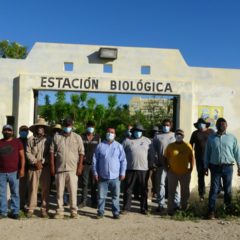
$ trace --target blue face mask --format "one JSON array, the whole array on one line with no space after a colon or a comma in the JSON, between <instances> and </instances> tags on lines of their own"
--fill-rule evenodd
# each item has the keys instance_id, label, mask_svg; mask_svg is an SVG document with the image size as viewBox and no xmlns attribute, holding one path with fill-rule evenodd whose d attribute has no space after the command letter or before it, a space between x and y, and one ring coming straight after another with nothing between
<instances>
[{"instance_id":1,"label":"blue face mask","mask_svg":"<svg viewBox=\"0 0 240 240\"><path fill-rule=\"evenodd\" d=\"M92 127L88 127L87 130L88 133L93 133L94 132L94 128Z\"/></svg>"},{"instance_id":2,"label":"blue face mask","mask_svg":"<svg viewBox=\"0 0 240 240\"><path fill-rule=\"evenodd\" d=\"M20 138L27 138L28 134L28 132L26 131L21 131L19 132Z\"/></svg>"},{"instance_id":3,"label":"blue face mask","mask_svg":"<svg viewBox=\"0 0 240 240\"><path fill-rule=\"evenodd\" d=\"M140 131L134 131L134 137L137 138L141 138L142 136L142 132Z\"/></svg>"},{"instance_id":4,"label":"blue face mask","mask_svg":"<svg viewBox=\"0 0 240 240\"><path fill-rule=\"evenodd\" d=\"M164 133L168 133L170 131L170 127L168 126L163 126L162 130L163 130Z\"/></svg>"},{"instance_id":5,"label":"blue face mask","mask_svg":"<svg viewBox=\"0 0 240 240\"><path fill-rule=\"evenodd\" d=\"M65 133L70 133L72 131L72 127L64 127L63 130Z\"/></svg>"},{"instance_id":6,"label":"blue face mask","mask_svg":"<svg viewBox=\"0 0 240 240\"><path fill-rule=\"evenodd\" d=\"M108 142L112 142L115 138L115 134L113 133L111 133L107 132L106 135L106 139Z\"/></svg>"}]
</instances>

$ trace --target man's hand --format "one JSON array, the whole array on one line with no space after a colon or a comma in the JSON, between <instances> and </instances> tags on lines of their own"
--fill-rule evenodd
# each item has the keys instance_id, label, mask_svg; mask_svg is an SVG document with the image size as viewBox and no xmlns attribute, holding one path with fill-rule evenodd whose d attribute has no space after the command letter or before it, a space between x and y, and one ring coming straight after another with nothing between
<instances>
[{"instance_id":1,"label":"man's hand","mask_svg":"<svg viewBox=\"0 0 240 240\"><path fill-rule=\"evenodd\" d=\"M94 179L97 183L99 181L99 177L97 176L93 176Z\"/></svg>"},{"instance_id":2,"label":"man's hand","mask_svg":"<svg viewBox=\"0 0 240 240\"><path fill-rule=\"evenodd\" d=\"M20 169L19 172L19 178L25 177L24 176L25 174L24 169Z\"/></svg>"},{"instance_id":3,"label":"man's hand","mask_svg":"<svg viewBox=\"0 0 240 240\"><path fill-rule=\"evenodd\" d=\"M38 160L35 164L35 166L37 170L41 170L43 167L41 160Z\"/></svg>"},{"instance_id":4,"label":"man's hand","mask_svg":"<svg viewBox=\"0 0 240 240\"><path fill-rule=\"evenodd\" d=\"M206 176L208 176L208 169L204 169L205 175Z\"/></svg>"},{"instance_id":5,"label":"man's hand","mask_svg":"<svg viewBox=\"0 0 240 240\"><path fill-rule=\"evenodd\" d=\"M76 175L79 176L81 176L83 172L83 165L80 165L77 170L77 171Z\"/></svg>"},{"instance_id":6,"label":"man's hand","mask_svg":"<svg viewBox=\"0 0 240 240\"><path fill-rule=\"evenodd\" d=\"M123 181L125 178L125 176L120 176L119 179L121 181Z\"/></svg>"}]
</instances>

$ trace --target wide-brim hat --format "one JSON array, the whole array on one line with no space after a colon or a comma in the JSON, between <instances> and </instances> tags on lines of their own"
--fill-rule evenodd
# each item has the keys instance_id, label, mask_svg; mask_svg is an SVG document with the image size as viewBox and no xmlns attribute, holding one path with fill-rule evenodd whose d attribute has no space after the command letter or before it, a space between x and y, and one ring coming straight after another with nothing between
<instances>
[{"instance_id":1,"label":"wide-brim hat","mask_svg":"<svg viewBox=\"0 0 240 240\"><path fill-rule=\"evenodd\" d=\"M143 131L141 132L145 131L144 127L140 124L138 123L139 124L134 124L133 128L131 129L131 133L132 132L136 130L139 131Z\"/></svg>"},{"instance_id":2,"label":"wide-brim hat","mask_svg":"<svg viewBox=\"0 0 240 240\"><path fill-rule=\"evenodd\" d=\"M52 126L52 129L61 130L62 130L62 126L59 124L54 124L56 125Z\"/></svg>"},{"instance_id":3,"label":"wide-brim hat","mask_svg":"<svg viewBox=\"0 0 240 240\"><path fill-rule=\"evenodd\" d=\"M39 118L36 123L29 127L29 130L34 133L36 131L36 127L43 127L45 130L45 132L49 131L50 127L47 123L44 118Z\"/></svg>"},{"instance_id":4,"label":"wide-brim hat","mask_svg":"<svg viewBox=\"0 0 240 240\"><path fill-rule=\"evenodd\" d=\"M211 123L207 122L202 118L199 118L197 122L193 124L194 126L194 127L198 129L199 128L198 125L201 124L205 124L207 129L209 127Z\"/></svg>"}]
</instances>

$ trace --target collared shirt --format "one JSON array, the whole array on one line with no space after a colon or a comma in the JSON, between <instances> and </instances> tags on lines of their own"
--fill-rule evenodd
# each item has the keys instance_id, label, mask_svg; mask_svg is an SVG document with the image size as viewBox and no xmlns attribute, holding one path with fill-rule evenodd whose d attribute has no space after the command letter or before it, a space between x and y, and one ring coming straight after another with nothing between
<instances>
[{"instance_id":1,"label":"collared shirt","mask_svg":"<svg viewBox=\"0 0 240 240\"><path fill-rule=\"evenodd\" d=\"M71 132L69 136L66 136L62 134L56 135L55 135L50 148L50 152L54 153L55 155L56 161L55 165L56 169L56 172L72 171L76 171L79 160L79 155L84 155L84 148L81 136L73 132Z\"/></svg>"},{"instance_id":2,"label":"collared shirt","mask_svg":"<svg viewBox=\"0 0 240 240\"><path fill-rule=\"evenodd\" d=\"M226 133L222 135L219 135L216 133L210 136L209 136L206 147L205 151L205 155L204 162L205 168L209 168L209 164L221 165L226 164L233 164L236 160L236 162L239 168L240 164L240 153L238 143L236 138L233 134Z\"/></svg>"},{"instance_id":3,"label":"collared shirt","mask_svg":"<svg viewBox=\"0 0 240 240\"><path fill-rule=\"evenodd\" d=\"M106 141L102 141L97 147L95 152L93 156L93 166L92 168L94 176L98 176L104 179L115 179L119 177L120 176L125 176L126 166L126 158L125 153L121 144L116 141L111 142L110 144Z\"/></svg>"},{"instance_id":4,"label":"collared shirt","mask_svg":"<svg viewBox=\"0 0 240 240\"><path fill-rule=\"evenodd\" d=\"M38 161L40 161L43 163L41 164L48 163L49 163L50 157L49 150L51 142L51 138L44 136L46 137L39 138L34 136L30 136L32 137L28 138L26 150L26 157L30 164L34 164Z\"/></svg>"},{"instance_id":5,"label":"collared shirt","mask_svg":"<svg viewBox=\"0 0 240 240\"><path fill-rule=\"evenodd\" d=\"M126 154L127 162L127 170L144 170L144 171L148 170L148 162L150 159L151 141L149 138L142 136L141 138L135 139L126 138L122 144Z\"/></svg>"}]
</instances>

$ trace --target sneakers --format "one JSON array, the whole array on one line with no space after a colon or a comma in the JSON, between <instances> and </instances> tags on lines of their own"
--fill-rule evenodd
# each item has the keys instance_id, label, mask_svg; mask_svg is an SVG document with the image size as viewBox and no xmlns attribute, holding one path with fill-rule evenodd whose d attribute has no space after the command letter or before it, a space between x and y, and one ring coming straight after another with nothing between
<instances>
[{"instance_id":1,"label":"sneakers","mask_svg":"<svg viewBox=\"0 0 240 240\"><path fill-rule=\"evenodd\" d=\"M0 215L0 219L4 219L9 217L6 215Z\"/></svg>"},{"instance_id":2,"label":"sneakers","mask_svg":"<svg viewBox=\"0 0 240 240\"><path fill-rule=\"evenodd\" d=\"M78 207L81 208L87 207L86 206L86 201L85 203L84 201L80 203Z\"/></svg>"},{"instance_id":3,"label":"sneakers","mask_svg":"<svg viewBox=\"0 0 240 240\"><path fill-rule=\"evenodd\" d=\"M116 219L120 219L120 215L118 214L116 214L112 216L114 217L112 218Z\"/></svg>"},{"instance_id":4,"label":"sneakers","mask_svg":"<svg viewBox=\"0 0 240 240\"><path fill-rule=\"evenodd\" d=\"M78 214L73 212L72 212L70 216L72 219L78 219Z\"/></svg>"},{"instance_id":5,"label":"sneakers","mask_svg":"<svg viewBox=\"0 0 240 240\"><path fill-rule=\"evenodd\" d=\"M102 219L103 218L103 214L98 213L96 218L98 219Z\"/></svg>"},{"instance_id":6,"label":"sneakers","mask_svg":"<svg viewBox=\"0 0 240 240\"><path fill-rule=\"evenodd\" d=\"M15 214L11 213L9 214L9 218L16 220L19 220L20 218L19 214Z\"/></svg>"},{"instance_id":7,"label":"sneakers","mask_svg":"<svg viewBox=\"0 0 240 240\"><path fill-rule=\"evenodd\" d=\"M215 213L214 212L210 212L207 217L208 220L214 220L215 218Z\"/></svg>"},{"instance_id":8,"label":"sneakers","mask_svg":"<svg viewBox=\"0 0 240 240\"><path fill-rule=\"evenodd\" d=\"M64 219L64 214L56 213L54 217L54 219Z\"/></svg>"},{"instance_id":9,"label":"sneakers","mask_svg":"<svg viewBox=\"0 0 240 240\"><path fill-rule=\"evenodd\" d=\"M33 212L29 211L26 213L26 217L28 218L32 218L33 216Z\"/></svg>"}]
</instances>

